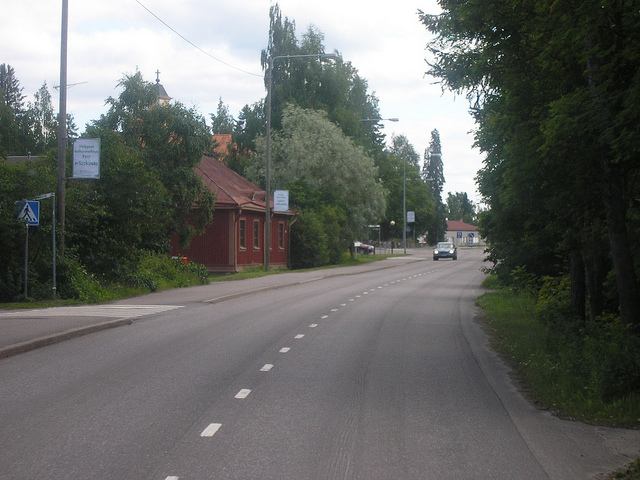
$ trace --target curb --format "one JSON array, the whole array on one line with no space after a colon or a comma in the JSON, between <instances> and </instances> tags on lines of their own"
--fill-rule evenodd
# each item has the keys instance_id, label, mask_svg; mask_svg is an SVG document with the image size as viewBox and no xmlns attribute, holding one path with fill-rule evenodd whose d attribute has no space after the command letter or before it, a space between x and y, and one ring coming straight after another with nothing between
<instances>
[{"instance_id":1,"label":"curb","mask_svg":"<svg viewBox=\"0 0 640 480\"><path fill-rule=\"evenodd\" d=\"M44 347L50 345L74 338L90 334L99 331L133 324L133 319L120 319L118 320L108 321L93 325L75 328L59 333L30 340L6 347L0 348L0 359L6 358Z\"/></svg>"}]
</instances>

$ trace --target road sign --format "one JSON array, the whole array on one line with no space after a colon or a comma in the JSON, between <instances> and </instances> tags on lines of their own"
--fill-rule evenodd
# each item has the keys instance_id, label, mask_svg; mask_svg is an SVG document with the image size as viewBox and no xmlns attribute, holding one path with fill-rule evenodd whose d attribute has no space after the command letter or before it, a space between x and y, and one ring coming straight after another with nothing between
<instances>
[{"instance_id":1,"label":"road sign","mask_svg":"<svg viewBox=\"0 0 640 480\"><path fill-rule=\"evenodd\" d=\"M407 214L407 223L415 223L415 211L408 211Z\"/></svg>"},{"instance_id":2,"label":"road sign","mask_svg":"<svg viewBox=\"0 0 640 480\"><path fill-rule=\"evenodd\" d=\"M457 238L460 238L458 239L462 238L463 234L462 236L462 232L457 232Z\"/></svg>"},{"instance_id":3,"label":"road sign","mask_svg":"<svg viewBox=\"0 0 640 480\"><path fill-rule=\"evenodd\" d=\"M20 202L18 205L18 219L26 222L28 226L39 226L39 201L27 201L25 202Z\"/></svg>"},{"instance_id":4,"label":"road sign","mask_svg":"<svg viewBox=\"0 0 640 480\"><path fill-rule=\"evenodd\" d=\"M474 233L469 233L468 236L470 238L474 238Z\"/></svg>"},{"instance_id":5,"label":"road sign","mask_svg":"<svg viewBox=\"0 0 640 480\"><path fill-rule=\"evenodd\" d=\"M274 193L274 205L273 212L287 212L289 208L289 190L276 190Z\"/></svg>"}]
</instances>

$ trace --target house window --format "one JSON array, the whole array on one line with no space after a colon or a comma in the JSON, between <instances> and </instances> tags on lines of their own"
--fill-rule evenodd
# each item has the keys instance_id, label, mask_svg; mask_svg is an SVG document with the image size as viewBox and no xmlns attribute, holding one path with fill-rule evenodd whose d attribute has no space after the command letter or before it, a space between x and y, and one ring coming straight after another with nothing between
<instances>
[{"instance_id":1,"label":"house window","mask_svg":"<svg viewBox=\"0 0 640 480\"><path fill-rule=\"evenodd\" d=\"M280 222L278 226L278 245L280 250L284 250L284 234L285 232L284 227L285 227L283 222Z\"/></svg>"},{"instance_id":2,"label":"house window","mask_svg":"<svg viewBox=\"0 0 640 480\"><path fill-rule=\"evenodd\" d=\"M246 249L246 221L245 219L241 219L239 225L239 244L241 249Z\"/></svg>"},{"instance_id":3,"label":"house window","mask_svg":"<svg viewBox=\"0 0 640 480\"><path fill-rule=\"evenodd\" d=\"M254 220L253 225L253 245L256 250L260 248L260 224L259 220Z\"/></svg>"}]
</instances>

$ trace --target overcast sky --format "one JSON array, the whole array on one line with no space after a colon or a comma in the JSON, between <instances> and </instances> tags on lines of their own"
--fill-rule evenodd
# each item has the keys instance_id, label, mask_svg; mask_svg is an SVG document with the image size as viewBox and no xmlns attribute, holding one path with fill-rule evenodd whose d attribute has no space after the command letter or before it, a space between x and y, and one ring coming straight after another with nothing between
<instances>
[{"instance_id":1,"label":"overcast sky","mask_svg":"<svg viewBox=\"0 0 640 480\"><path fill-rule=\"evenodd\" d=\"M139 70L147 81L155 81L159 69L161 82L170 96L189 107L195 107L209 121L221 98L235 116L244 105L253 103L266 96L259 54L267 46L271 0L180 0L69 0L68 81L68 97L68 108L82 132L86 123L106 112L105 99L120 94L115 84L126 74ZM324 33L326 52L337 51L357 69L379 100L380 113L383 118L399 117L400 123L385 122L384 132L389 140L392 134L405 135L421 156L428 146L433 128L439 131L442 145L445 181L443 201L449 192L466 192L473 201L478 202L474 178L483 161L480 152L472 148L473 138L469 132L474 128L467 99L441 90L431 77L425 77L428 33L417 16L418 9L432 14L439 11L435 0L396 0L392 2L372 2L368 0L324 0L320 2L305 0L278 0L282 13L296 23L298 38L312 25ZM5 2L0 20L0 63L11 64L29 102L45 80L52 91L54 107L58 109L58 95L51 87L59 85L61 0L21 0ZM195 48L154 17L150 11L202 50Z\"/></svg>"}]
</instances>

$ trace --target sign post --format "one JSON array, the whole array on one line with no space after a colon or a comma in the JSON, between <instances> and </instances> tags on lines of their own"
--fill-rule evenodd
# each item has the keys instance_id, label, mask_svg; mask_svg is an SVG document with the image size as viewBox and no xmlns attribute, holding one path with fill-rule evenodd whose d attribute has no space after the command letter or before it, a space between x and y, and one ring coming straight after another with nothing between
<instances>
[{"instance_id":1,"label":"sign post","mask_svg":"<svg viewBox=\"0 0 640 480\"><path fill-rule=\"evenodd\" d=\"M28 294L28 254L29 226L39 226L39 201L25 201L23 202L17 202L18 208L18 213L17 218L25 223L26 227L25 246L24 277L24 297L27 298Z\"/></svg>"},{"instance_id":2,"label":"sign post","mask_svg":"<svg viewBox=\"0 0 640 480\"><path fill-rule=\"evenodd\" d=\"M39 226L40 200L52 198L52 255L53 277L52 281L53 301L56 297L56 213L55 192L39 195L32 200L16 202L17 210L17 220L25 223L26 229L25 247L24 282L24 293L25 299L28 295L28 242L29 226Z\"/></svg>"}]
</instances>

